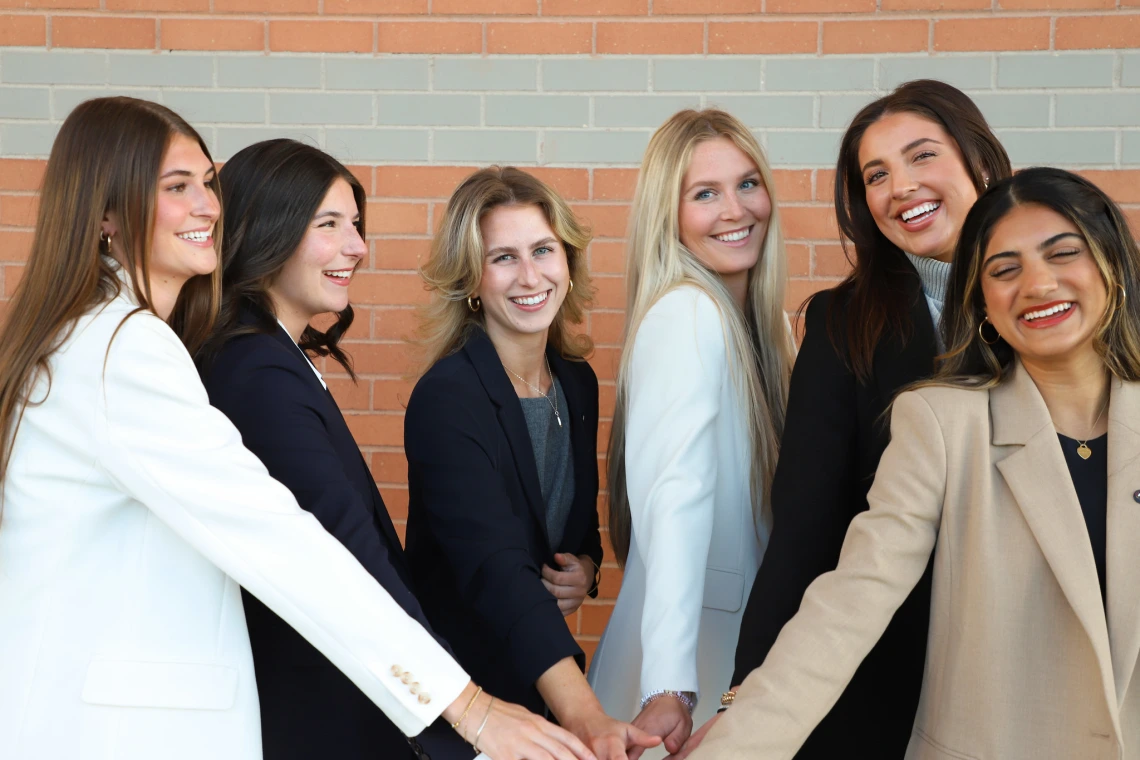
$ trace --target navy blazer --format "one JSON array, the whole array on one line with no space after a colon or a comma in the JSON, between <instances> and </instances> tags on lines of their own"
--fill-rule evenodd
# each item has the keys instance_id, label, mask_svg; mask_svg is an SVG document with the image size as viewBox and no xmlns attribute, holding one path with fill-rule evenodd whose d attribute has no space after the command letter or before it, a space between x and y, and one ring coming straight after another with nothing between
<instances>
[{"instance_id":1,"label":"navy blazer","mask_svg":"<svg viewBox=\"0 0 1140 760\"><path fill-rule=\"evenodd\" d=\"M340 541L406 611L430 631L429 623L412 590L411 577L397 533L368 467L336 403L290 336L270 317L256 315L251 307L240 315L244 325L272 322L275 332L243 335L228 341L201 373L212 404L228 416L241 433L244 445L260 458L272 476L290 489L300 504ZM264 760L306 760L313 757L366 758L412 756L408 740L364 694L303 637L250 594L242 590L259 692ZM471 758L475 753L440 719L416 738L434 760Z\"/></svg>"},{"instance_id":2,"label":"navy blazer","mask_svg":"<svg viewBox=\"0 0 1140 760\"><path fill-rule=\"evenodd\" d=\"M771 491L773 530L743 616L735 661L734 686L762 664L784 624L796 614L807 587L820 575L836 568L850 521L868 508L867 495L890 436L885 411L902 388L933 374L936 351L935 328L916 271L908 288L912 333L908 341L888 336L875 348L870 379L860 382L848 364L844 339L847 319L856 318L831 290L818 293L807 307L804 338L792 374L784 433ZM903 758L910 739L923 679L931 598L932 562L827 716L818 725L796 755L797 760L829 760L836 757ZM841 350L835 348L827 327L829 309L839 309L844 324L840 331Z\"/></svg>"},{"instance_id":3,"label":"navy blazer","mask_svg":"<svg viewBox=\"0 0 1140 760\"><path fill-rule=\"evenodd\" d=\"M598 472L597 454L598 388L595 374L587 362L566 360L550 347L546 352L553 372L561 382L569 409L561 410L563 422L570 425L574 470L574 497L561 545L552 548L547 537L545 508L532 446L519 399L492 343L483 330L475 328L461 349L436 363L418 382L409 398L405 419L405 449L409 464L409 514L407 528L407 554L420 599L434 629L450 640L460 664L488 691L541 714L546 707L534 684L538 677L564 657L573 656L584 666L584 655L571 634L555 600L541 583L541 565L555 566L554 552L589 555L600 568L602 553L597 514Z\"/></svg>"}]
</instances>

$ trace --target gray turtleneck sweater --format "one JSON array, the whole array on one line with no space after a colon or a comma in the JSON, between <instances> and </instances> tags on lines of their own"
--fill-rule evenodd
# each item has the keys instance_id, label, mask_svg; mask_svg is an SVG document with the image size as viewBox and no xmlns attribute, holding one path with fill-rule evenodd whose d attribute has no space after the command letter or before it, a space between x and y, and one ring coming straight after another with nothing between
<instances>
[{"instance_id":1,"label":"gray turtleneck sweater","mask_svg":"<svg viewBox=\"0 0 1140 760\"><path fill-rule=\"evenodd\" d=\"M926 298L934 327L937 346L939 353L945 351L941 334L940 325L944 302L950 274L951 264L927 257L921 257L906 253L908 258L917 271L921 279L923 292Z\"/></svg>"}]
</instances>

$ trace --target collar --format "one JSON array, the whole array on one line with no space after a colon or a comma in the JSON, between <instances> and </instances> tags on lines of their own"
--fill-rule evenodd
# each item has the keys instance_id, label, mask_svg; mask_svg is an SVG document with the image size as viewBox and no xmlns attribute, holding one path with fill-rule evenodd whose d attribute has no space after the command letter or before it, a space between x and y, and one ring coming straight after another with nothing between
<instances>
[{"instance_id":1,"label":"collar","mask_svg":"<svg viewBox=\"0 0 1140 760\"><path fill-rule=\"evenodd\" d=\"M276 320L282 331L289 340L297 349L300 354L305 358L306 362L310 367L321 384L327 391L327 384L324 380L321 374L304 350L303 351L289 333L287 329L280 319Z\"/></svg>"},{"instance_id":2,"label":"collar","mask_svg":"<svg viewBox=\"0 0 1140 760\"><path fill-rule=\"evenodd\" d=\"M923 257L904 252L908 259L917 271L922 282L923 293L939 304L943 304L948 286L951 267L950 263L927 257Z\"/></svg>"}]
</instances>

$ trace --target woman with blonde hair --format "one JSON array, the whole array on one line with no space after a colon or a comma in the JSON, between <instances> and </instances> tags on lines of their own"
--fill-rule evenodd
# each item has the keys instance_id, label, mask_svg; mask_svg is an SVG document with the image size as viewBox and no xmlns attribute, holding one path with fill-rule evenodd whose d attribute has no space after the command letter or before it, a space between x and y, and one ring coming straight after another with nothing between
<instances>
[{"instance_id":1,"label":"woman with blonde hair","mask_svg":"<svg viewBox=\"0 0 1140 760\"><path fill-rule=\"evenodd\" d=\"M562 725L591 745L600 759L625 757L627 746L648 747L658 741L605 715L581 672L585 658L563 620L596 592L602 553L596 506L598 397L597 379L585 359L592 346L588 338L573 331L592 295L584 255L590 236L557 193L529 174L514 168L490 167L468 177L452 195L423 273L433 297L423 316L421 344L427 356L426 371L410 395L405 420L405 449L409 466L407 556L422 607L434 629L452 644L457 658L490 692L539 712L549 709Z\"/></svg>"},{"instance_id":2,"label":"woman with blonde hair","mask_svg":"<svg viewBox=\"0 0 1140 760\"><path fill-rule=\"evenodd\" d=\"M610 538L625 569L624 582L612 616L592 662L590 680L607 710L621 717L639 712L634 724L663 739L667 750L676 753L692 730L694 707L698 720L712 715L724 680L730 676L740 616L769 534L767 491L775 465L794 350L783 309L786 264L771 172L753 135L737 119L719 110L686 111L673 115L653 136L643 160L631 214L627 263L627 318L609 457Z\"/></svg>"}]
</instances>

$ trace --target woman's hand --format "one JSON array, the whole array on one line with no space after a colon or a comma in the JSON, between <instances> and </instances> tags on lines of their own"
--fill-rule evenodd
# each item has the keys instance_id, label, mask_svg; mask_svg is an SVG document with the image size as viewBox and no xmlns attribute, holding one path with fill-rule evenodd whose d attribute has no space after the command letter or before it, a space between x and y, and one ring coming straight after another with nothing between
<instances>
[{"instance_id":1,"label":"woman's hand","mask_svg":"<svg viewBox=\"0 0 1140 760\"><path fill-rule=\"evenodd\" d=\"M605 714L600 708L573 717L564 723L566 727L590 746L599 760L633 760L641 755L644 750L660 744L660 739L645 732L633 725L619 721Z\"/></svg>"},{"instance_id":2,"label":"woman's hand","mask_svg":"<svg viewBox=\"0 0 1140 760\"><path fill-rule=\"evenodd\" d=\"M669 760L683 760L689 756L700 744L704 738L716 723L721 713L717 713L695 732L685 742L680 751L670 756Z\"/></svg>"},{"instance_id":3,"label":"woman's hand","mask_svg":"<svg viewBox=\"0 0 1140 760\"><path fill-rule=\"evenodd\" d=\"M473 703L475 685L471 683L443 714L450 723L460 722L454 729L467 741L494 760L597 760L594 754L572 733L549 722L518 705L496 699L485 693L480 693Z\"/></svg>"},{"instance_id":4,"label":"woman's hand","mask_svg":"<svg viewBox=\"0 0 1140 760\"><path fill-rule=\"evenodd\" d=\"M564 616L569 616L577 610L592 587L595 571L593 560L586 555L577 556L567 553L555 553L554 558L561 567L561 571L555 570L544 564L541 571L542 581L547 590L556 598L560 610Z\"/></svg>"},{"instance_id":5,"label":"woman's hand","mask_svg":"<svg viewBox=\"0 0 1140 760\"><path fill-rule=\"evenodd\" d=\"M668 752L673 753L679 752L692 732L693 722L689 709L678 699L667 694L658 697L649 702L633 721L633 725L651 735L661 737ZM635 760L642 753L638 751L629 753L629 760Z\"/></svg>"}]
</instances>

